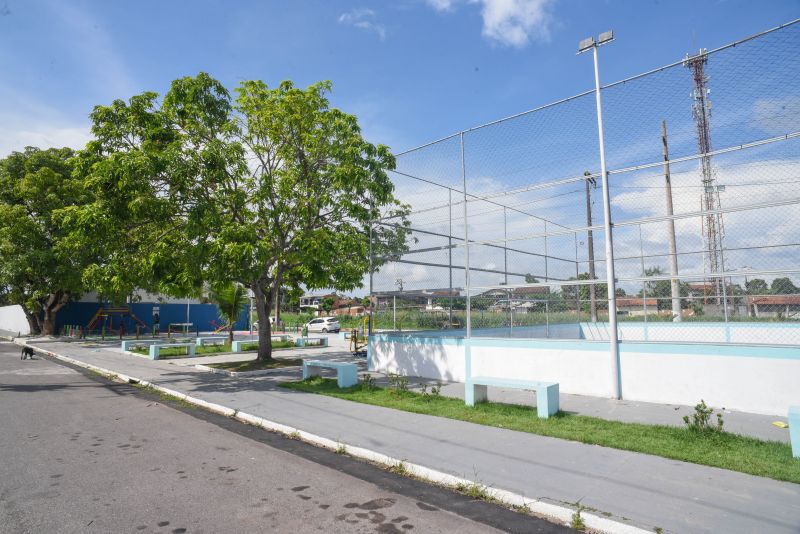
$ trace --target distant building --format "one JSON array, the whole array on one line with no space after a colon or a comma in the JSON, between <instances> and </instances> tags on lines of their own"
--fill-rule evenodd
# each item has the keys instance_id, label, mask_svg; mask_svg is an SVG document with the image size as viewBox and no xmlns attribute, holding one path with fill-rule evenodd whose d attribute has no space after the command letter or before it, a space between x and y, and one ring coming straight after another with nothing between
<instances>
[{"instance_id":1,"label":"distant building","mask_svg":"<svg viewBox=\"0 0 800 534\"><path fill-rule=\"evenodd\" d=\"M772 318L780 316L787 319L800 319L800 295L770 295L768 296L750 296L746 298L748 309L754 318Z\"/></svg>"},{"instance_id":2,"label":"distant building","mask_svg":"<svg viewBox=\"0 0 800 534\"><path fill-rule=\"evenodd\" d=\"M645 315L645 311L649 314L658 313L658 302L656 298L619 297L616 298L617 313L620 315L637 316L641 316Z\"/></svg>"}]
</instances>

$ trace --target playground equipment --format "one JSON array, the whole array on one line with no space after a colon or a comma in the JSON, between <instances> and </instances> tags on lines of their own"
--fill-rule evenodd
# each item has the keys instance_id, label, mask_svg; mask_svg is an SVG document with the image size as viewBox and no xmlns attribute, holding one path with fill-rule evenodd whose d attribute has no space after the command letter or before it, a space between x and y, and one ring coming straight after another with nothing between
<instances>
[{"instance_id":1,"label":"playground equipment","mask_svg":"<svg viewBox=\"0 0 800 534\"><path fill-rule=\"evenodd\" d=\"M216 321L211 319L210 323L214 329L213 332L215 334L219 334L225 332L227 332L231 324L230 322L221 325Z\"/></svg>"},{"instance_id":2,"label":"playground equipment","mask_svg":"<svg viewBox=\"0 0 800 534\"><path fill-rule=\"evenodd\" d=\"M189 335L191 329L195 325L192 323L169 323L168 326L168 338L171 338L172 333L181 333L185 335ZM199 336L199 333L195 327L195 334Z\"/></svg>"},{"instance_id":3,"label":"playground equipment","mask_svg":"<svg viewBox=\"0 0 800 534\"><path fill-rule=\"evenodd\" d=\"M119 306L117 307L100 307L87 325L86 329L86 333L90 333L93 331L101 330L103 337L108 333L113 333L121 336L125 334L125 322L126 318L130 319L133 323L138 337L140 330L146 330L149 326L132 312L128 306ZM115 327L115 318L117 320Z\"/></svg>"},{"instance_id":4,"label":"playground equipment","mask_svg":"<svg viewBox=\"0 0 800 534\"><path fill-rule=\"evenodd\" d=\"M349 343L350 351L354 356L359 356L366 357L367 353L367 347L369 331L369 317L365 315L362 326L353 328L353 329L349 337L350 341Z\"/></svg>"}]
</instances>

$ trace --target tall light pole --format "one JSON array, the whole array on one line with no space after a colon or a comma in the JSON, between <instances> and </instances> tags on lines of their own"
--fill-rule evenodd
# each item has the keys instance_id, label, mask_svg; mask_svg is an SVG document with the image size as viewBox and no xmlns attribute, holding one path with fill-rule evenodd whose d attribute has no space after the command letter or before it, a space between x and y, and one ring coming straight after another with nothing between
<instances>
[{"instance_id":1,"label":"tall light pole","mask_svg":"<svg viewBox=\"0 0 800 534\"><path fill-rule=\"evenodd\" d=\"M593 36L583 40L579 44L578 55L592 49L594 62L595 88L600 157L604 215L605 250L607 284L611 365L612 375L612 397L619 399L621 395L621 381L619 367L619 354L616 309L616 291L610 205L608 181L608 175L606 166L604 136L598 60L598 47L614 41L613 30L601 33L596 42Z\"/></svg>"}]
</instances>

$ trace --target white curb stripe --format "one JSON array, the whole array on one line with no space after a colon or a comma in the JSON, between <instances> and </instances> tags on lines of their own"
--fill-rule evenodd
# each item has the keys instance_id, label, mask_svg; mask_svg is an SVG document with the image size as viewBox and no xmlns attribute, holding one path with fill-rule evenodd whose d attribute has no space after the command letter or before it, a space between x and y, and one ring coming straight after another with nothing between
<instances>
[{"instance_id":1,"label":"white curb stripe","mask_svg":"<svg viewBox=\"0 0 800 534\"><path fill-rule=\"evenodd\" d=\"M289 426L197 398L153 383L96 366L65 356L41 349L15 339L14 344L29 347L40 353L97 372L106 376L115 376L125 382L140 384L218 414L234 418L242 422L286 435L320 447L335 451L340 447L345 446L347 455L392 468L402 463L408 473L418 478L453 489L458 486L472 486L477 484L494 498L508 505L519 507L525 507L532 512L568 526L571 522L574 510L568 507L554 504L527 497L510 491L483 486L477 482L389 456L378 452L336 441ZM610 534L652 534L652 531L599 516L583 510L581 517L587 528L598 532Z\"/></svg>"}]
</instances>

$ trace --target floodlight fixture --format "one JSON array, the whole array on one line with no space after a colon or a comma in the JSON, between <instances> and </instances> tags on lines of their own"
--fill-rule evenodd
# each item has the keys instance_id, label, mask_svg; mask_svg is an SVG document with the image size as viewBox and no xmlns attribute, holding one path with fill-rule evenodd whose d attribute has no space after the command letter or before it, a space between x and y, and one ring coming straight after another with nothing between
<instances>
[{"instance_id":1,"label":"floodlight fixture","mask_svg":"<svg viewBox=\"0 0 800 534\"><path fill-rule=\"evenodd\" d=\"M583 52L595 46L595 42L594 37L589 37L580 41L579 46L578 53L579 53Z\"/></svg>"},{"instance_id":2,"label":"floodlight fixture","mask_svg":"<svg viewBox=\"0 0 800 534\"><path fill-rule=\"evenodd\" d=\"M608 43L614 40L613 29L605 32L601 33L596 42L594 37L589 37L584 39L579 42L578 54L582 53L589 50Z\"/></svg>"}]
</instances>

